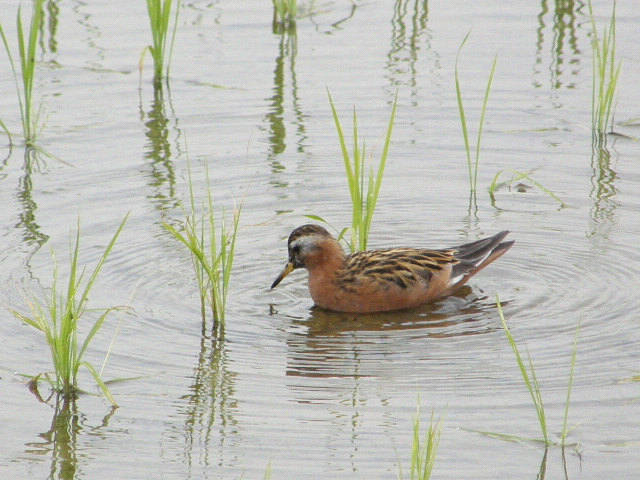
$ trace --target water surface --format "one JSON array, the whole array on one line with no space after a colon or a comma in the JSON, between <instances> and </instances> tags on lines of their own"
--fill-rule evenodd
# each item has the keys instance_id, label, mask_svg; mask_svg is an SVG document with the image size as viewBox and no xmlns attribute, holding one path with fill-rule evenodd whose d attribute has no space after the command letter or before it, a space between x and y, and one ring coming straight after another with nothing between
<instances>
[{"instance_id":1,"label":"water surface","mask_svg":"<svg viewBox=\"0 0 640 480\"><path fill-rule=\"evenodd\" d=\"M64 272L71 238L80 217L82 259L93 265L127 211L129 220L90 298L94 307L131 304L133 311L113 316L88 351L88 359L99 366L115 334L104 378L140 377L110 387L120 407L113 411L101 396L81 395L73 404L38 403L21 375L47 371L51 365L43 338L5 312L0 323L0 429L6 442L0 455L0 471L8 478L262 478L270 463L273 478L396 478L399 462L408 475L413 416L419 402L425 429L431 410L444 421L433 478L634 478L638 465L640 383L628 381L640 368L636 285L640 279L639 131L637 127L640 65L638 14L633 1L617 1L617 53L623 63L617 96L615 132L604 149L591 149L591 27L587 6L580 2L437 2L433 1L303 2L295 30L274 33L271 2L182 2L169 86L154 93L148 57L140 82L139 55L149 39L144 2L48 2L35 89L48 118L38 144L61 160L28 156L1 136L0 247L2 304L25 310L25 297L50 285L53 248ZM295 272L273 292L268 288L286 260L286 237L309 214L321 215L338 228L349 224L351 210L338 142L325 89L329 88L346 128L355 105L361 134L378 159L394 96L399 98L389 161L371 233L370 247L405 246L446 247L509 228L516 246L455 296L412 311L365 316L337 314L312 308L304 272ZM188 253L163 230L161 222L182 220L181 202L187 202L189 162L197 194L205 195L204 166L209 167L215 204L228 212L242 200L243 210L223 341L214 335L210 317L203 322ZM497 292L515 338L535 363L553 440L560 438L575 330L581 323L569 415L569 448L544 450L538 442L508 442L477 433L483 431L539 439L537 418L494 307ZM471 30L458 64L473 141L491 63L498 58L483 134L476 206L470 205L467 167L455 93L454 68L458 46ZM565 208L527 180L520 188L502 188L492 202L486 190L498 170L524 170L568 204ZM0 117L19 138L19 110L5 57L0 78ZM0 1L0 20L15 47L15 4ZM594 1L597 22L602 28L610 13L610 1ZM80 384L94 394L92 379L84 373Z\"/></svg>"}]
</instances>

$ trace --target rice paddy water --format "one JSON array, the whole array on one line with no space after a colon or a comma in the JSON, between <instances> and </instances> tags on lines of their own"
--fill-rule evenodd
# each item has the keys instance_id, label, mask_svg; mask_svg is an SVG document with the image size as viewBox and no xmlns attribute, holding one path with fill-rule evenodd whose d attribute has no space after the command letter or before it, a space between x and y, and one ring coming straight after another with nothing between
<instances>
[{"instance_id":1,"label":"rice paddy water","mask_svg":"<svg viewBox=\"0 0 640 480\"><path fill-rule=\"evenodd\" d=\"M141 49L151 41L146 3L44 1L41 21L31 22L32 2L22 2L20 28L15 1L0 4L4 48L0 60L0 267L0 355L0 427L5 434L0 456L0 478L102 479L107 478L334 478L556 478L575 479L636 478L640 424L639 298L632 287L640 280L640 170L639 113L640 41L635 0L607 1L577 2L426 2L422 0L355 2L298 2L293 27L274 26L274 2L172 2L166 30L162 81L139 73ZM288 234L314 214L349 234L375 192L375 218L367 224L366 248L403 247L444 248L508 229L515 245L453 297L412 310L368 315L337 314L313 307L303 273L274 291L268 288L282 266ZM75 376L69 393L60 393L46 330L54 318L76 324ZM37 117L35 146L63 160L53 162L27 148L21 112L24 98L18 30L32 68L30 125ZM362 164L354 180L362 203L353 203L343 150L353 162L354 143ZM591 106L604 112L602 142L599 127ZM109 249L108 257L88 290L87 283ZM467 142L460 136L462 109L467 123ZM83 223L74 268L78 217ZM386 142L388 148L383 174L379 167ZM167 226L196 248L196 255ZM357 107L356 133L350 109ZM326 91L335 99L335 118ZM513 343L502 326L501 310Z\"/></svg>"}]
</instances>

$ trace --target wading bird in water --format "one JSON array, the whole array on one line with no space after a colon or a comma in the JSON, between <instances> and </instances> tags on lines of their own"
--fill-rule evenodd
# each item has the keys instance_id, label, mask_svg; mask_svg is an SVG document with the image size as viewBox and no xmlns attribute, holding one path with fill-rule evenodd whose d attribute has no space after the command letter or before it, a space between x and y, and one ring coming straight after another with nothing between
<instances>
[{"instance_id":1,"label":"wading bird in water","mask_svg":"<svg viewBox=\"0 0 640 480\"><path fill-rule=\"evenodd\" d=\"M514 241L502 242L509 232L503 231L493 236L454 247L436 250L413 248L395 248L365 251L347 255L337 240L322 226L309 224L296 228L290 235L288 241L289 262L270 287L275 288L289 273L298 268L306 268L309 273L308 287L312 298L317 306L334 311L364 313L395 310L415 307L452 294L479 271L501 256L513 245Z\"/></svg>"}]
</instances>

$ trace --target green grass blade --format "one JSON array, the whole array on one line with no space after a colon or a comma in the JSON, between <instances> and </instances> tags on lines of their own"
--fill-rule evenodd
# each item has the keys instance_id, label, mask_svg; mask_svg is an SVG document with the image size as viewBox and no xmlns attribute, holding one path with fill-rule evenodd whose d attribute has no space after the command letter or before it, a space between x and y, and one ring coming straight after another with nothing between
<instances>
[{"instance_id":1,"label":"green grass blade","mask_svg":"<svg viewBox=\"0 0 640 480\"><path fill-rule=\"evenodd\" d=\"M75 299L78 285L76 281L78 266L77 268L80 243L80 221L78 217L77 224L74 250L71 253L71 264L66 296L66 308L64 312L62 318L72 318L74 313L75 312L82 312L82 307L76 309ZM63 325L67 325L71 322L68 322ZM82 305L83 302L79 303Z\"/></svg>"},{"instance_id":2,"label":"green grass blade","mask_svg":"<svg viewBox=\"0 0 640 480\"><path fill-rule=\"evenodd\" d=\"M472 160L467 120L462 97L459 70L458 66L460 54L470 35L469 31L459 46L456 56L454 74L457 101L467 160L468 171L471 199L475 204L480 156L480 148L485 120L488 101L497 63L497 54L494 58L484 94L478 128L475 151L475 160Z\"/></svg>"},{"instance_id":3,"label":"green grass blade","mask_svg":"<svg viewBox=\"0 0 640 480\"><path fill-rule=\"evenodd\" d=\"M354 107L353 114L353 145L351 157L348 151L342 127L330 92L327 90L334 121L338 135L352 204L351 239L349 246L352 252L366 249L372 220L380 190L386 164L397 106L397 93L395 98L386 134L382 155L377 170L370 168L368 174L365 172L364 161L366 157L366 143L359 141L357 113Z\"/></svg>"},{"instance_id":4,"label":"green grass blade","mask_svg":"<svg viewBox=\"0 0 640 480\"><path fill-rule=\"evenodd\" d=\"M544 406L539 385L535 374L535 370L532 362L530 356L528 356L531 375L531 379L520 353L514 338L511 333L506 323L501 304L498 295L496 295L496 303L503 328L507 336L510 345L514 354L524 382L530 394L537 413L539 422L545 443L549 444Z\"/></svg>"},{"instance_id":5,"label":"green grass blade","mask_svg":"<svg viewBox=\"0 0 640 480\"><path fill-rule=\"evenodd\" d=\"M365 220L365 239L367 241L375 208L381 187L383 177L391 141L397 106L397 101L398 93L396 92L388 125L382 153L376 174L373 176L373 170L371 170L366 208L367 210ZM362 246L362 250L366 250L366 243Z\"/></svg>"},{"instance_id":6,"label":"green grass blade","mask_svg":"<svg viewBox=\"0 0 640 480\"><path fill-rule=\"evenodd\" d=\"M328 224L328 223L324 218L317 215L309 214L305 214L304 216L312 220L313 220Z\"/></svg>"},{"instance_id":7,"label":"green grass blade","mask_svg":"<svg viewBox=\"0 0 640 480\"><path fill-rule=\"evenodd\" d=\"M530 443L538 444L540 443L546 445L544 441L538 438L532 438L515 435L499 433L495 432L488 431L474 430L468 430L491 438L498 439L504 441L523 444Z\"/></svg>"},{"instance_id":8,"label":"green grass blade","mask_svg":"<svg viewBox=\"0 0 640 480\"><path fill-rule=\"evenodd\" d=\"M350 158L344 137L344 134L341 125L333 100L329 91L327 90L334 121L338 135L341 149L343 157L344 164L348 182L351 187L354 181L354 173L351 166Z\"/></svg>"},{"instance_id":9,"label":"green grass blade","mask_svg":"<svg viewBox=\"0 0 640 480\"><path fill-rule=\"evenodd\" d=\"M355 235L357 235L357 231L355 227L355 223L358 216L358 208L361 207L361 199L359 195L358 163L357 132L357 118L354 111L354 158L353 167L351 160L346 144L342 127L331 95L328 89L327 90L330 104L334 121L338 135L347 181L352 203L352 228ZM352 252L355 251L355 244L353 238L349 246Z\"/></svg>"},{"instance_id":10,"label":"green grass blade","mask_svg":"<svg viewBox=\"0 0 640 480\"><path fill-rule=\"evenodd\" d=\"M208 265L208 262L200 245L204 245L204 240L197 237L198 236L192 235L191 231L187 232L187 236L182 235L177 229L171 225L163 222L163 227L177 240L184 244L195 257L199 265L201 265L209 277L213 277L213 273Z\"/></svg>"},{"instance_id":11,"label":"green grass blade","mask_svg":"<svg viewBox=\"0 0 640 480\"><path fill-rule=\"evenodd\" d=\"M565 404L564 417L563 422L563 426L561 436L561 444L564 445L566 444L566 438L568 434L568 421L569 409L573 384L575 366L577 351L577 345L581 324L581 322L579 321L575 331L572 353L568 384L567 393Z\"/></svg>"},{"instance_id":12,"label":"green grass blade","mask_svg":"<svg viewBox=\"0 0 640 480\"><path fill-rule=\"evenodd\" d=\"M37 320L38 317L36 315L36 319L32 319L32 318L26 315L20 313L16 311L12 311L12 314L19 320L31 326L44 333L46 332L46 327L42 323Z\"/></svg>"},{"instance_id":13,"label":"green grass blade","mask_svg":"<svg viewBox=\"0 0 640 480\"><path fill-rule=\"evenodd\" d=\"M35 148L34 142L39 132L38 123L41 107L34 113L33 96L33 87L36 65L36 51L43 14L43 6L44 0L34 0L28 32L26 32L22 20L22 11L20 5L17 12L16 20L20 75L21 83L18 79L17 69L4 31L0 24L0 36L9 60L19 103L23 132L26 145ZM4 131L10 136L7 127L3 126ZM22 83L22 91L19 84Z\"/></svg>"},{"instance_id":14,"label":"green grass blade","mask_svg":"<svg viewBox=\"0 0 640 480\"><path fill-rule=\"evenodd\" d=\"M154 62L154 82L157 88L160 86L163 75L168 78L177 29L180 6L180 0L176 2L176 11L173 26L173 30L170 41L168 36L171 17L171 12L173 4L172 0L147 0L147 11L151 30L152 44L148 48Z\"/></svg>"},{"instance_id":15,"label":"green grass blade","mask_svg":"<svg viewBox=\"0 0 640 480\"><path fill-rule=\"evenodd\" d=\"M167 60L166 69L166 73L167 79L169 76L171 63L177 30L178 21L181 3L181 0L178 0L176 4L176 10L171 40L169 46L169 54Z\"/></svg>"},{"instance_id":16,"label":"green grass blade","mask_svg":"<svg viewBox=\"0 0 640 480\"><path fill-rule=\"evenodd\" d=\"M205 171L205 177L207 188L206 202L203 206L199 215L197 211L191 171L189 165L189 196L191 209L189 213L185 212L184 234L163 221L163 226L174 238L187 247L190 253L199 288L202 314L204 319L205 304L209 303L214 316L214 325L224 328L225 313L227 300L227 296L233 265L242 204L234 210L233 225L231 229L227 228L225 212L223 208L220 229L216 218L208 167Z\"/></svg>"},{"instance_id":17,"label":"green grass blade","mask_svg":"<svg viewBox=\"0 0 640 480\"><path fill-rule=\"evenodd\" d=\"M592 137L594 146L601 146L606 143L607 128L612 117L612 110L616 88L620 72L621 62L616 62L616 7L614 2L609 28L605 26L602 37L599 37L591 2L589 0L588 7L592 30L592 54L593 58L592 67L593 78L592 83Z\"/></svg>"},{"instance_id":18,"label":"green grass blade","mask_svg":"<svg viewBox=\"0 0 640 480\"><path fill-rule=\"evenodd\" d=\"M87 283L79 301L78 306L81 309L87 302L89 293L102 267L106 261L114 246L118 238L128 219L130 214L128 212L114 234L95 267Z\"/></svg>"},{"instance_id":19,"label":"green grass blade","mask_svg":"<svg viewBox=\"0 0 640 480\"><path fill-rule=\"evenodd\" d=\"M4 47L8 57L16 89L17 96L19 101L19 106L22 120L25 118L24 106L22 97L19 86L15 65L7 39L1 24L0 25L0 36L2 39ZM21 30L21 23L18 19L18 23L20 26L20 32ZM5 127L4 127L5 131L9 130ZM18 15L19 18L19 12Z\"/></svg>"},{"instance_id":20,"label":"green grass blade","mask_svg":"<svg viewBox=\"0 0 640 480\"><path fill-rule=\"evenodd\" d=\"M298 13L297 0L273 0L275 15L274 21L279 21L282 26L291 26L295 24L295 20Z\"/></svg>"},{"instance_id":21,"label":"green grass blade","mask_svg":"<svg viewBox=\"0 0 640 480\"><path fill-rule=\"evenodd\" d=\"M477 186L477 182L480 152L481 139L484 125L486 110L487 105L492 83L494 76L497 63L497 54L494 59L489 77L486 88L481 111L481 115L478 130L476 149L475 167L474 172L473 180L474 188Z\"/></svg>"},{"instance_id":22,"label":"green grass blade","mask_svg":"<svg viewBox=\"0 0 640 480\"><path fill-rule=\"evenodd\" d=\"M545 442L545 443L549 444L547 432L547 427L545 410L540 387L532 360L527 347L527 355L529 366L529 371L531 375L531 385L533 386L533 390L531 391L538 418Z\"/></svg>"},{"instance_id":23,"label":"green grass blade","mask_svg":"<svg viewBox=\"0 0 640 480\"><path fill-rule=\"evenodd\" d=\"M544 193L560 203L561 209L570 206L563 201L563 200L550 190L532 178L529 173L517 171L518 170L509 169L513 176L510 180L498 183L499 177L508 170L501 170L496 173L489 187L489 193L492 199L495 199L494 194L499 188L505 185L510 185L515 182L525 179L529 181Z\"/></svg>"},{"instance_id":24,"label":"green grass blade","mask_svg":"<svg viewBox=\"0 0 640 480\"><path fill-rule=\"evenodd\" d=\"M441 433L441 419L434 420L434 412L432 411L428 428L423 437L421 437L420 424L420 407L418 405L413 422L413 429L411 455L410 476L411 480L429 480L434 466ZM400 463L399 468L398 477L402 480L403 476Z\"/></svg>"},{"instance_id":25,"label":"green grass blade","mask_svg":"<svg viewBox=\"0 0 640 480\"><path fill-rule=\"evenodd\" d=\"M65 293L58 290L58 266L54 252L52 252L53 268L53 277L50 296L45 301L47 309L42 308L43 303L35 299L31 305L32 317L13 311L14 316L43 333L50 351L56 379L50 381L56 390L66 393L70 393L77 390L77 376L79 367L83 364L81 360L88 346L101 327L107 315L113 308L104 311L90 330L81 347L78 349L77 332L78 323L85 310L85 306L91 286L95 280L97 274L112 248L119 233L126 222L127 216L123 221L111 242L105 251L92 276L87 283L82 298L78 301L77 297L82 281L84 272L78 272L78 266L80 239L80 230L78 222L75 241L70 253L70 272ZM112 400L107 390L105 394ZM103 385L97 380L102 390Z\"/></svg>"},{"instance_id":26,"label":"green grass blade","mask_svg":"<svg viewBox=\"0 0 640 480\"><path fill-rule=\"evenodd\" d=\"M495 192L503 185L507 183L508 182L504 182L498 183L498 180L501 175L504 171L505 170L499 170L494 176L491 183L489 187L489 194L492 201L493 203L495 200Z\"/></svg>"},{"instance_id":27,"label":"green grass blade","mask_svg":"<svg viewBox=\"0 0 640 480\"><path fill-rule=\"evenodd\" d=\"M27 65L27 55L25 43L21 13L21 4L18 8L17 19L17 34L19 53L21 71L22 75L23 85L23 91L26 98L29 94L30 89L28 88L29 80L26 74L28 70ZM36 3L34 6L38 4Z\"/></svg>"},{"instance_id":28,"label":"green grass blade","mask_svg":"<svg viewBox=\"0 0 640 480\"><path fill-rule=\"evenodd\" d=\"M40 25L42 20L43 0L36 0L34 4L31 19L28 41L26 45L19 8L17 17L19 49L21 60L21 65L23 84L24 103L25 104L23 124L25 131L25 136L28 146L34 140L37 129L34 119L32 118L33 110L33 105L32 96L36 62L36 49Z\"/></svg>"},{"instance_id":29,"label":"green grass blade","mask_svg":"<svg viewBox=\"0 0 640 480\"><path fill-rule=\"evenodd\" d=\"M118 407L118 406L110 392L108 388L102 379L99 374L91 364L83 360L80 364L81 365L88 369L97 384L105 397L109 400L113 407Z\"/></svg>"},{"instance_id":30,"label":"green grass blade","mask_svg":"<svg viewBox=\"0 0 640 480\"><path fill-rule=\"evenodd\" d=\"M271 476L271 462L269 461L264 475L263 480L270 480Z\"/></svg>"},{"instance_id":31,"label":"green grass blade","mask_svg":"<svg viewBox=\"0 0 640 480\"><path fill-rule=\"evenodd\" d=\"M223 309L226 309L227 293L234 261L237 236L240 216L242 209L242 204L236 209L234 210L233 219L233 225L232 230L227 237L228 245L228 249L223 247L222 252L224 253L223 260L223 282L224 294Z\"/></svg>"},{"instance_id":32,"label":"green grass blade","mask_svg":"<svg viewBox=\"0 0 640 480\"><path fill-rule=\"evenodd\" d=\"M464 38L458 49L456 57L454 73L456 92L459 114L460 117L468 165L468 170L470 186L470 191L475 192L475 185L473 184L472 163L470 146L468 132L466 117L462 98L458 65L459 57L462 50L470 35L470 30Z\"/></svg>"},{"instance_id":33,"label":"green grass blade","mask_svg":"<svg viewBox=\"0 0 640 480\"><path fill-rule=\"evenodd\" d=\"M81 347L77 356L78 360L81 360L90 343L93 339L96 334L101 328L106 318L111 312L120 308L121 307L112 307L104 311L94 323L91 329L87 335Z\"/></svg>"}]
</instances>

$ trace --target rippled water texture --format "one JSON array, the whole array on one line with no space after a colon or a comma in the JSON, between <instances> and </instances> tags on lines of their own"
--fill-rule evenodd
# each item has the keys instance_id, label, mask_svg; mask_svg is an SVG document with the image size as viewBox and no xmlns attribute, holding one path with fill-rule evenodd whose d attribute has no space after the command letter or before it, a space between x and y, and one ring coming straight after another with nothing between
<instances>
[{"instance_id":1,"label":"rippled water texture","mask_svg":"<svg viewBox=\"0 0 640 480\"><path fill-rule=\"evenodd\" d=\"M640 14L635 0L617 0L617 54L622 63L615 108L615 131L603 149L591 149L592 31L584 2L302 1L296 28L284 31L272 27L273 5L267 0L182 2L168 87L154 92L149 56L139 77L140 54L150 40L145 2L84 2L47 0L34 93L43 103L45 123L37 144L56 157L26 156L21 144L19 108L5 52L0 53L0 118L13 133L14 146L0 133L0 300L6 308L0 320L0 477L7 478L111 479L116 478L263 478L269 464L272 478L396 478L399 463L408 478L413 416L419 403L425 430L432 410L443 422L433 478L636 478L640 465L640 370L638 316L640 212L640 88ZM293 273L273 292L268 288L286 261L286 236L310 214L322 216L338 229L350 224L351 206L326 89L330 90L347 133L356 107L360 134L375 159L379 158L394 96L398 92L398 106L389 158L369 243L371 247L410 246L447 247L509 228L516 245L455 296L412 311L363 316L332 313L312 308L304 271ZM91 345L86 358L99 368L110 348L104 379L134 378L109 386L120 407L113 411L84 371L79 382L89 392L70 403L40 403L29 390L24 376L51 370L48 349L39 333L15 320L8 309L27 310L26 297L51 286L51 248L57 255L63 277L78 217L81 225L81 261L92 267L127 211L131 216L90 297L90 308L130 304L132 310L112 315ZM244 203L223 339L214 334L210 317L203 322L189 254L160 225L184 219L180 204L189 200L188 162L197 198L205 195L204 164L210 169L214 204L229 214L239 202ZM542 448L537 417L496 310L496 293L523 356L530 355L540 384L551 440L560 440L575 331L580 326L568 421L568 448ZM455 91L454 68L458 48L469 30L471 34L459 58L460 78L473 149L484 92L493 60L498 57L480 150L477 206L470 203L467 165ZM493 201L486 192L497 171L508 181L511 169L523 172L566 202L566 208L526 178L499 189ZM0 1L0 20L17 59L15 21L17 2ZM597 0L593 6L600 29L608 22L612 2ZM513 442L479 431L516 436ZM31 2L22 2L26 22Z\"/></svg>"}]
</instances>

